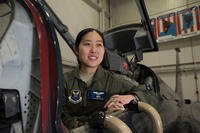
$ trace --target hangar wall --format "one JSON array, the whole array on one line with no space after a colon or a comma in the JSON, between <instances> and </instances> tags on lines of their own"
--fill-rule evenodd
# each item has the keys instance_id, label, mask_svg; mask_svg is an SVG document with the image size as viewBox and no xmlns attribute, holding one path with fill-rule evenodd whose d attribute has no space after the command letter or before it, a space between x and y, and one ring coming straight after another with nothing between
<instances>
[{"instance_id":1,"label":"hangar wall","mask_svg":"<svg viewBox=\"0 0 200 133\"><path fill-rule=\"evenodd\" d=\"M148 53L144 53L144 60L141 62L144 64L151 67L171 88L175 90L176 82L176 55L175 48L180 48L181 52L179 54L181 77L180 83L183 89L183 97L186 99L190 99L196 102L197 98L196 88L198 88L200 92L200 53L197 51L200 51L200 36L199 34L192 37L186 38L182 38L175 40L158 43L160 49L158 52ZM111 0L112 26L114 27L123 24L133 23L136 22L140 22L140 18L138 14L137 8L133 0ZM147 8L150 18L157 17L161 15L175 11L179 11L188 7L191 7L196 5L200 5L200 0L183 0L179 1L169 0L145 0Z\"/></svg>"},{"instance_id":2,"label":"hangar wall","mask_svg":"<svg viewBox=\"0 0 200 133\"><path fill-rule=\"evenodd\" d=\"M139 13L137 9L138 9L136 5L135 0L110 0L111 9L112 17L112 26L114 27L119 25L133 23L140 22L140 17ZM200 5L200 0L177 0L179 1L173 0L144 0L146 4L146 5L150 18L156 17L167 13L171 13L172 12L181 10L186 8L189 7Z\"/></svg>"}]
</instances>

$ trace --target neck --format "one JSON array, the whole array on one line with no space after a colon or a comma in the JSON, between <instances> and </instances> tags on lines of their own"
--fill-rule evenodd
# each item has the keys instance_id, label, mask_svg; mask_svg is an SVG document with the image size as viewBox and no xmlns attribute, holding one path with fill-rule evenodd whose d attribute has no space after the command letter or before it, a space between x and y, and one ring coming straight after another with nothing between
<instances>
[{"instance_id":1,"label":"neck","mask_svg":"<svg viewBox=\"0 0 200 133\"><path fill-rule=\"evenodd\" d=\"M81 66L80 69L81 72L90 74L91 73L95 73L98 67L85 67Z\"/></svg>"}]
</instances>

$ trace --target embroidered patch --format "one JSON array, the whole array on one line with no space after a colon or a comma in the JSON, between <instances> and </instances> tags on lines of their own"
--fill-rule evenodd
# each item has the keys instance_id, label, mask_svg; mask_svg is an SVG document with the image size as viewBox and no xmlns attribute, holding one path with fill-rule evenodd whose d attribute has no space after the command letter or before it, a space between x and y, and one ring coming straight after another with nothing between
<instances>
[{"instance_id":1,"label":"embroidered patch","mask_svg":"<svg viewBox=\"0 0 200 133\"><path fill-rule=\"evenodd\" d=\"M106 96L104 91L100 91L88 90L87 93L87 99L94 100L101 100L101 101L105 100Z\"/></svg>"},{"instance_id":2,"label":"embroidered patch","mask_svg":"<svg viewBox=\"0 0 200 133\"><path fill-rule=\"evenodd\" d=\"M79 90L73 90L72 89L71 94L68 98L71 103L76 104L81 102L82 100L81 91Z\"/></svg>"}]
</instances>

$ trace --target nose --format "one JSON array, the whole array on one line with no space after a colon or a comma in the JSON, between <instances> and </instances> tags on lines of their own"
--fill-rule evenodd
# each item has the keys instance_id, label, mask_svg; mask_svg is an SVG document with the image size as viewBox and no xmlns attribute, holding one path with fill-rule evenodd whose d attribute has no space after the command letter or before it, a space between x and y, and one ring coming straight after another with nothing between
<instances>
[{"instance_id":1,"label":"nose","mask_svg":"<svg viewBox=\"0 0 200 133\"><path fill-rule=\"evenodd\" d=\"M90 51L94 53L95 51L96 53L96 45L92 44L94 45L91 45L91 47Z\"/></svg>"}]
</instances>

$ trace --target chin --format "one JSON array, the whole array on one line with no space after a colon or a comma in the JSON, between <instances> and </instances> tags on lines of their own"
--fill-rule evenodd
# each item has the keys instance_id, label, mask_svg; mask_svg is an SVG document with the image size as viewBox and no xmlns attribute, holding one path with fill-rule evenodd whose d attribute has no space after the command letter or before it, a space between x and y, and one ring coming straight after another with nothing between
<instances>
[{"instance_id":1,"label":"chin","mask_svg":"<svg viewBox=\"0 0 200 133\"><path fill-rule=\"evenodd\" d=\"M88 65L89 67L94 68L100 66L98 65Z\"/></svg>"},{"instance_id":2,"label":"chin","mask_svg":"<svg viewBox=\"0 0 200 133\"><path fill-rule=\"evenodd\" d=\"M97 66L101 64L99 61L90 61L85 64L88 64L88 66Z\"/></svg>"},{"instance_id":3,"label":"chin","mask_svg":"<svg viewBox=\"0 0 200 133\"><path fill-rule=\"evenodd\" d=\"M97 63L89 63L88 66L91 67L97 67L101 64Z\"/></svg>"}]
</instances>

